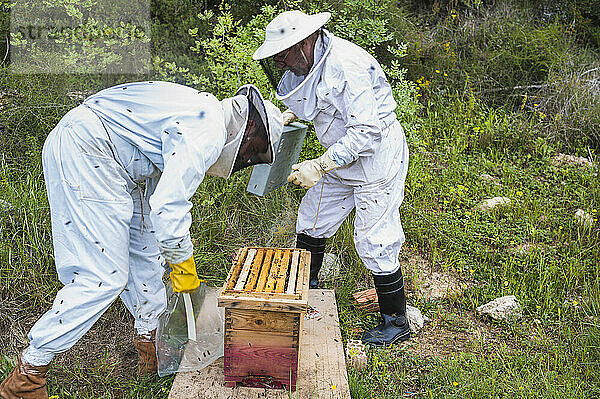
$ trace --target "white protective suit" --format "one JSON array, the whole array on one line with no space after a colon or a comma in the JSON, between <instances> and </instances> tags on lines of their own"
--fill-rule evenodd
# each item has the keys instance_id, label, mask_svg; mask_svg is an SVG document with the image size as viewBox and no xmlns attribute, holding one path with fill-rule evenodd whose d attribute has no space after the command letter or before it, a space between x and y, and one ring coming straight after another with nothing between
<instances>
[{"instance_id":1,"label":"white protective suit","mask_svg":"<svg viewBox=\"0 0 600 399\"><path fill-rule=\"evenodd\" d=\"M30 346L25 350L23 361L33 365L47 365L55 354L66 351L85 334L116 298L120 297L135 319L135 328L139 334L146 334L155 328L166 305L165 287L162 281L165 262L178 263L191 257L193 253L189 230L191 224L190 199L203 179L206 171L217 160L226 141L226 132L222 107L214 96L185 86L164 82L139 82L121 85L104 90L86 99L83 104L66 114L47 138L43 150L43 168L50 206L56 268L64 287L58 292L52 308L39 319L29 333ZM145 196L137 185L146 182Z\"/></svg>"},{"instance_id":2,"label":"white protective suit","mask_svg":"<svg viewBox=\"0 0 600 399\"><path fill-rule=\"evenodd\" d=\"M296 231L317 238L329 238L334 234L351 211L356 208L354 241L357 250L366 267L375 274L391 274L400 268L398 257L400 249L405 239L399 216L399 208L404 196L404 185L408 167L409 154L404 132L394 112L397 105L393 97L391 88L379 63L363 49L324 30L315 43L313 67L306 76L297 76L288 70L283 76L278 86L277 97L301 119L313 121L318 139L327 150L328 155L341 167L325 174L321 181L307 191L299 207Z\"/></svg>"}]
</instances>

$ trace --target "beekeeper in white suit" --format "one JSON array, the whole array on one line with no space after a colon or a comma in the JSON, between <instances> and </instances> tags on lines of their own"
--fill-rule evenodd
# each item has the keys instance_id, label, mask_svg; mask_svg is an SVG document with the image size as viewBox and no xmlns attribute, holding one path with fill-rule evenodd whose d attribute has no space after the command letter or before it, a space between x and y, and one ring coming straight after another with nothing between
<instances>
[{"instance_id":1,"label":"beekeeper in white suit","mask_svg":"<svg viewBox=\"0 0 600 399\"><path fill-rule=\"evenodd\" d=\"M399 207L403 199L409 156L404 132L394 112L397 105L393 97L391 88L379 63L363 49L334 35L322 28L330 17L330 13L307 15L299 11L286 11L274 18L267 26L264 43L254 52L254 60L271 58L277 68L285 71L276 89L276 96L290 109L284 113L284 124L296 117L313 122L318 139L327 150L320 158L308 160L293 166L294 171L287 180L308 189L299 207L296 229L297 235L297 246L311 251L310 287L318 287L318 274L322 263L326 240L333 235L352 210L356 209L354 240L357 251L366 267L372 272L379 300L382 323L362 336L364 343L380 346L409 338L410 330L406 315L406 303L403 280L398 257L401 246L405 240L399 216Z\"/></svg>"},{"instance_id":2,"label":"beekeeper in white suit","mask_svg":"<svg viewBox=\"0 0 600 399\"><path fill-rule=\"evenodd\" d=\"M191 198L206 174L227 178L234 172L252 164L273 162L273 144L279 139L283 127L281 113L273 104L263 99L257 88L250 85L242 86L234 97L218 101L213 95L180 85L166 82L137 82L109 88L86 99L84 103L66 114L47 138L43 150L43 167L50 207L56 266L59 278L65 286L58 292L51 309L40 318L29 333L29 347L24 351L16 368L0 386L0 397L7 399L20 398L48 398L45 383L48 367L55 354L66 351L85 334L116 298L120 297L135 319L136 336L134 342L140 356L139 373L156 371L154 336L159 316L166 308L165 287L162 280L166 264L170 265L173 288L175 292L190 292L199 287L189 230L191 223ZM146 182L145 193L137 185Z\"/></svg>"}]
</instances>

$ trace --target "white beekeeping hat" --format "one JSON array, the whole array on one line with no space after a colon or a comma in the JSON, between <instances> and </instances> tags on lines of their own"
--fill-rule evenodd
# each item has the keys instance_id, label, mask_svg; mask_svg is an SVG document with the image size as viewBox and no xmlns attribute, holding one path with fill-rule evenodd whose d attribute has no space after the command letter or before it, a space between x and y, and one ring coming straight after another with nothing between
<instances>
[{"instance_id":1,"label":"white beekeeping hat","mask_svg":"<svg viewBox=\"0 0 600 399\"><path fill-rule=\"evenodd\" d=\"M234 97L226 98L221 101L227 133L226 143L217 161L205 172L210 175L226 178L230 177L232 173L248 166L263 163L271 164L275 159L274 144L280 139L283 129L283 121L281 111L268 100L264 100L258 88L248 84L240 87Z\"/></svg>"},{"instance_id":2,"label":"white beekeeping hat","mask_svg":"<svg viewBox=\"0 0 600 399\"><path fill-rule=\"evenodd\" d=\"M312 15L308 15L298 10L283 12L277 16L267 25L265 33L265 39L262 45L253 53L253 59L258 60L270 57L290 47L306 38L323 26L329 20L331 16L330 12L325 12Z\"/></svg>"}]
</instances>

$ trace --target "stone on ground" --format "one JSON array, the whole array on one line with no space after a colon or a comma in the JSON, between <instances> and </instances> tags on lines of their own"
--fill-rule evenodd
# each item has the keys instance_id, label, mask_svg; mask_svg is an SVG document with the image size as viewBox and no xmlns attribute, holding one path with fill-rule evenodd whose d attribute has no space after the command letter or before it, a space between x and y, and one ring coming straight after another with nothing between
<instances>
[{"instance_id":1,"label":"stone on ground","mask_svg":"<svg viewBox=\"0 0 600 399\"><path fill-rule=\"evenodd\" d=\"M477 314L489 317L497 321L506 321L517 320L522 317L522 310L517 298L513 295L509 295L503 297L497 298L490 302L476 308Z\"/></svg>"},{"instance_id":2,"label":"stone on ground","mask_svg":"<svg viewBox=\"0 0 600 399\"><path fill-rule=\"evenodd\" d=\"M490 211L500 207L509 205L511 204L511 200L509 198L505 197L495 197L493 198L484 200L479 204L478 209L485 212L486 211Z\"/></svg>"},{"instance_id":3,"label":"stone on ground","mask_svg":"<svg viewBox=\"0 0 600 399\"><path fill-rule=\"evenodd\" d=\"M552 164L556 166L567 165L579 166L584 167L590 167L593 165L591 161L584 157L579 157L560 153L552 159Z\"/></svg>"},{"instance_id":4,"label":"stone on ground","mask_svg":"<svg viewBox=\"0 0 600 399\"><path fill-rule=\"evenodd\" d=\"M418 333L422 329L424 325L425 321L429 321L429 319L423 316L422 312L418 308L408 305L407 304L407 309L406 316L409 322L411 331L414 334Z\"/></svg>"}]
</instances>

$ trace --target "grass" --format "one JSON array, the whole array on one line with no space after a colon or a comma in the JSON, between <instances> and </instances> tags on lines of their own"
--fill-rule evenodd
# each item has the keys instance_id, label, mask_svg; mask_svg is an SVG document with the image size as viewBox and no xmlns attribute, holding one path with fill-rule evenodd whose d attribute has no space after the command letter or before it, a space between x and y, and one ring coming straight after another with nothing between
<instances>
[{"instance_id":1,"label":"grass","mask_svg":"<svg viewBox=\"0 0 600 399\"><path fill-rule=\"evenodd\" d=\"M527 115L487 108L457 95L429 108L420 131L410 138L411 160L405 201L400 211L407 239L403 253L416 253L432 268L469 284L462 294L431 299L409 290L409 300L433 320L412 344L370 351L367 371L348 369L353 398L396 398L400 388L406 397L440 398L461 397L592 397L600 393L599 236L598 223L586 231L574 222L574 211L580 207L597 217L600 201L597 167L554 166L552 160L557 144L538 137L534 125ZM25 333L49 305L60 286L54 273L47 204L40 165L34 161L24 167L4 162L0 169L0 198L12 204L12 211L2 213L1 288L4 307L0 312L0 336L7 345L0 348L0 378L10 371L14 357L26 344ZM286 246L293 244L295 213L303 190L287 186L261 199L245 192L248 171L227 180L206 178L194 198L192 231L199 274L216 286L224 282L232 252L243 245ZM167 397L173 378L138 380L134 376L135 354L131 345L132 323L124 307L117 302L74 349L58 357L52 369L49 390L60 397ZM328 284L336 290L343 338L352 340L377 323L376 317L353 308L350 294L371 284L368 272L361 264L352 243L352 219L348 219L329 243L328 250L342 255L342 278ZM524 318L518 325L494 324L480 320L473 325L475 307L498 296L515 294L524 308ZM487 214L477 210L478 202L494 196L510 197L512 205ZM482 179L481 174L493 176L493 181Z\"/></svg>"},{"instance_id":2,"label":"grass","mask_svg":"<svg viewBox=\"0 0 600 399\"><path fill-rule=\"evenodd\" d=\"M574 49L577 43L570 37L555 48L550 45L568 31L555 21L515 30L501 22L518 10L511 7L506 15L499 6L478 26L475 14L455 21L449 16L436 27L415 25L415 29L433 29L418 40L411 38L404 63L418 82L422 111L413 117L407 132L411 156L401 217L407 240L401 254L410 302L431 319L422 332L403 345L368 351L367 369L348 368L352 398L514 398L591 398L600 396L600 227L600 190L597 141L579 139L598 129L597 72L591 72L582 79L565 61L583 59L581 70L589 71L598 65ZM3 136L0 166L0 198L11 206L0 211L0 379L14 367L15 357L27 344L26 332L49 306L60 286L54 268L49 213L40 161L42 139L60 117L77 102L65 97L68 91L108 86L107 81L61 76L54 78L13 76L0 67L0 132ZM234 250L245 245L293 246L296 211L304 190L289 185L261 198L245 192L249 170L226 180L207 177L194 196L192 232L199 275L216 287L224 282ZM132 345L133 323L124 306L118 300L72 350L58 356L50 372L49 393L59 398L167 398L174 377L135 378L136 355ZM378 322L376 315L353 307L352 293L373 285L353 246L353 215L328 242L327 251L341 255L340 277L325 284L335 290L343 339L355 339ZM502 295L516 295L523 308L523 319L511 324L490 322L477 316L474 308ZM530 75L542 80L548 74L546 90L535 91L476 93L471 88L494 88L491 78L500 79L503 85L538 83L519 81ZM555 165L552 158L560 152L597 159L592 167ZM491 212L478 211L480 201L497 196L508 197L512 204ZM586 230L574 220L576 209L583 209L595 218L594 225ZM489 43L500 43L484 64L476 64L468 54L486 57ZM451 292L433 294L428 283L446 283ZM312 140L305 145L304 154L320 152ZM551 68L565 64L564 71Z\"/></svg>"}]
</instances>

